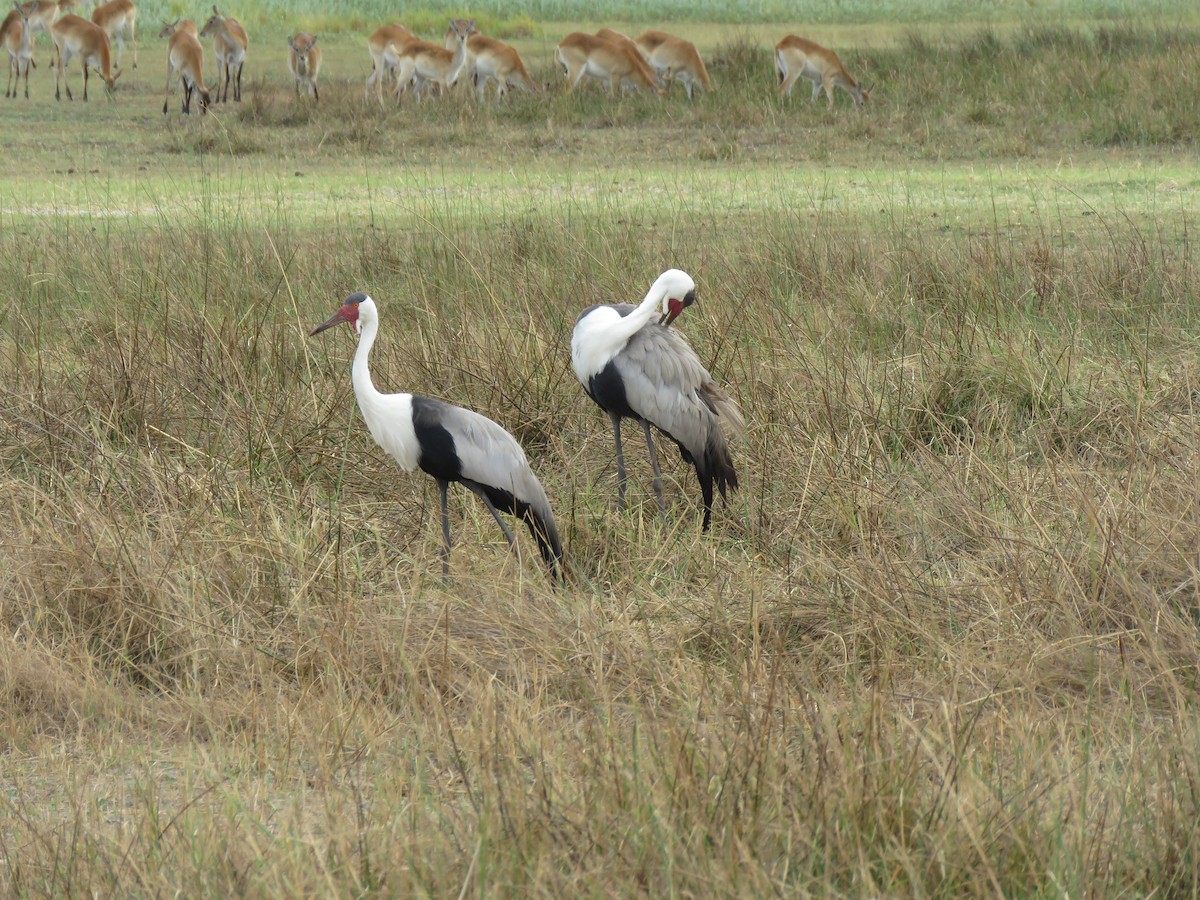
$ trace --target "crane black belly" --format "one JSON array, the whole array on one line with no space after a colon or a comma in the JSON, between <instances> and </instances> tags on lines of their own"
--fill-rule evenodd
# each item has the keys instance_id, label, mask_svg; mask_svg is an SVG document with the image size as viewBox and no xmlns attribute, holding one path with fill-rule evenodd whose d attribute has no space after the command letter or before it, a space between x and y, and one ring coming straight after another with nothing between
<instances>
[{"instance_id":1,"label":"crane black belly","mask_svg":"<svg viewBox=\"0 0 1200 900\"><path fill-rule=\"evenodd\" d=\"M413 424L420 451L418 461L418 467L434 478L452 482L460 481L462 475L461 462L457 453L453 436L439 421L440 403L423 397L413 396Z\"/></svg>"},{"instance_id":2,"label":"crane black belly","mask_svg":"<svg viewBox=\"0 0 1200 900\"><path fill-rule=\"evenodd\" d=\"M602 370L590 379L587 393L601 408L610 413L639 421L648 421L675 443L678 448L682 459L689 464L695 464L694 455L673 435L656 422L645 419L642 413L631 407L623 380L614 363L610 361Z\"/></svg>"},{"instance_id":3,"label":"crane black belly","mask_svg":"<svg viewBox=\"0 0 1200 900\"><path fill-rule=\"evenodd\" d=\"M624 417L640 419L641 415L629 405L624 382L614 362L610 361L602 370L590 378L587 393L605 411Z\"/></svg>"}]
</instances>

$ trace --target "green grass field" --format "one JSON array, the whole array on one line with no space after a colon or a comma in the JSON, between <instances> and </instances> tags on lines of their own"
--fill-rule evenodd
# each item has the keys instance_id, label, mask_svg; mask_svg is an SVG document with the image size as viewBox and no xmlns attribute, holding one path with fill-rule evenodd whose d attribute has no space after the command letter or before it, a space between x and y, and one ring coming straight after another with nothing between
<instances>
[{"instance_id":1,"label":"green grass field","mask_svg":"<svg viewBox=\"0 0 1200 900\"><path fill-rule=\"evenodd\" d=\"M43 36L29 99L2 101L8 160L0 184L0 886L11 895L896 896L1194 896L1200 889L1200 558L1200 309L1195 228L1200 210L1200 16L1190 4L985 3L841 4L819 10L697 5L674 31L697 41L717 88L709 97L564 96L550 56L563 33L597 26L595 7L547 2L479 9L551 90L478 105L468 95L385 108L363 100L366 30L398 14L289 4L298 25L324 30L320 105L294 100L275 5L255 7L243 102L199 116L162 115L164 51L152 23L191 8L143 9L138 69L123 72L115 98L57 103ZM597 302L635 301L669 265L694 275L701 299L678 324L745 412L749 433L734 448L742 486L702 536L695 477L664 450L668 515L657 516L645 450L627 429L631 508L618 514L611 432L570 372L569 338L578 310ZM521 440L552 501L568 556L568 585L553 591L522 534L515 555L476 499L454 490L452 578L441 582L437 488L424 474L406 475L373 444L353 402L348 329L307 337L353 289L372 293L383 318L371 368L379 387L438 396L489 414ZM866 108L775 98L770 46L788 31L823 40L875 91ZM627 32L658 24L674 7L631 3L613 9ZM442 6L413 18L440 33Z\"/></svg>"}]
</instances>

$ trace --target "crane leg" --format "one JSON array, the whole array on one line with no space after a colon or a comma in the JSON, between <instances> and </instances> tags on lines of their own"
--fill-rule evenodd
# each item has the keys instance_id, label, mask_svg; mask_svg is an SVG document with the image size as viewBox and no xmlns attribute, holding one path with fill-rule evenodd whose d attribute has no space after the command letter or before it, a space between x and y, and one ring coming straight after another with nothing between
<instances>
[{"instance_id":1,"label":"crane leg","mask_svg":"<svg viewBox=\"0 0 1200 900\"><path fill-rule=\"evenodd\" d=\"M470 482L463 482L481 499L496 520L503 532L511 549L515 544L515 536L505 521L501 518L499 513L492 502L483 489L479 486Z\"/></svg>"},{"instance_id":2,"label":"crane leg","mask_svg":"<svg viewBox=\"0 0 1200 900\"><path fill-rule=\"evenodd\" d=\"M657 458L655 446L652 437L649 423L643 419L642 423L648 447L654 478L653 485L660 513L665 514L665 502L664 498L662 476Z\"/></svg>"},{"instance_id":3,"label":"crane leg","mask_svg":"<svg viewBox=\"0 0 1200 900\"><path fill-rule=\"evenodd\" d=\"M449 562L451 545L447 495L449 483L439 478L438 483L440 503L442 527L444 541L442 553L443 563L443 580L449 579Z\"/></svg>"},{"instance_id":4,"label":"crane leg","mask_svg":"<svg viewBox=\"0 0 1200 900\"><path fill-rule=\"evenodd\" d=\"M626 477L621 437L621 416L610 413L610 417L614 431L614 439L617 464L618 496L618 511L623 511L625 504Z\"/></svg>"}]
</instances>

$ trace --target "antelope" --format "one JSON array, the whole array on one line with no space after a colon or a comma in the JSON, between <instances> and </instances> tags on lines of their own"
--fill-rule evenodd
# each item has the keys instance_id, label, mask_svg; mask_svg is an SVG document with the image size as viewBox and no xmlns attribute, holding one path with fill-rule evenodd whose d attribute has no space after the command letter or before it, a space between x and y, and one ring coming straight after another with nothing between
<instances>
[{"instance_id":1,"label":"antelope","mask_svg":"<svg viewBox=\"0 0 1200 900\"><path fill-rule=\"evenodd\" d=\"M135 21L137 8L133 0L109 0L109 2L96 6L91 15L92 22L101 27L111 39L115 37L117 42L117 64L119 68L125 45L125 32L128 31L133 50L133 69L137 68Z\"/></svg>"},{"instance_id":2,"label":"antelope","mask_svg":"<svg viewBox=\"0 0 1200 900\"><path fill-rule=\"evenodd\" d=\"M106 86L106 91L110 99L121 70L111 70L111 52L108 37L104 30L92 22L70 13L57 18L50 26L50 32L58 54L56 73L56 100L61 100L59 82L66 82L65 68L72 58L78 56L82 66L84 87L83 100L88 101L89 68L93 67L97 69ZM67 82L66 91L69 100L74 100Z\"/></svg>"},{"instance_id":3,"label":"antelope","mask_svg":"<svg viewBox=\"0 0 1200 900\"><path fill-rule=\"evenodd\" d=\"M595 35L618 45L638 56L649 65L649 57L628 35L607 27L598 29ZM656 87L663 88L665 83L655 70L651 67ZM629 87L627 81L624 86Z\"/></svg>"},{"instance_id":4,"label":"antelope","mask_svg":"<svg viewBox=\"0 0 1200 900\"><path fill-rule=\"evenodd\" d=\"M316 83L321 64L322 52L317 45L317 37L304 32L299 32L288 40L290 50L288 59L289 69L294 79L297 98L299 96L302 85L307 87L307 92L314 100L319 101L319 94Z\"/></svg>"},{"instance_id":5,"label":"antelope","mask_svg":"<svg viewBox=\"0 0 1200 900\"><path fill-rule=\"evenodd\" d=\"M649 64L650 59L630 36L621 31L617 31L610 28L596 29L596 37L601 37L607 41L611 41L619 47L623 47L628 52L640 57L644 63ZM650 70L654 75L655 89L665 88L666 84L652 66Z\"/></svg>"},{"instance_id":6,"label":"antelope","mask_svg":"<svg viewBox=\"0 0 1200 900\"><path fill-rule=\"evenodd\" d=\"M576 32L568 35L558 45L555 52L556 61L565 67L568 83L567 92L571 93L585 75L609 82L610 94L615 95L618 84L627 82L660 92L658 79L635 46L615 43L602 37Z\"/></svg>"},{"instance_id":7,"label":"antelope","mask_svg":"<svg viewBox=\"0 0 1200 900\"><path fill-rule=\"evenodd\" d=\"M201 37L212 37L218 70L217 94L219 102L227 102L230 83L234 79L234 102L241 102L241 78L248 42L248 38L244 29L236 19L223 16L214 4L213 15L199 32ZM220 89L222 72L224 76L224 91L222 96Z\"/></svg>"},{"instance_id":8,"label":"antelope","mask_svg":"<svg viewBox=\"0 0 1200 900\"><path fill-rule=\"evenodd\" d=\"M470 20L464 24L451 20L451 28L454 33L456 49L451 51L425 41L418 40L409 42L398 54L397 73L397 98L408 81L416 79L415 91L419 102L422 88L426 82L433 82L445 89L455 84L465 68L466 60L466 43L470 32L475 26L475 20Z\"/></svg>"},{"instance_id":9,"label":"antelope","mask_svg":"<svg viewBox=\"0 0 1200 900\"><path fill-rule=\"evenodd\" d=\"M712 86L704 63L693 43L660 31L645 31L635 39L635 44L646 57L650 65L669 85L671 81L678 80L682 83L690 101L693 93L693 86L698 85L704 92L711 92Z\"/></svg>"},{"instance_id":10,"label":"antelope","mask_svg":"<svg viewBox=\"0 0 1200 900\"><path fill-rule=\"evenodd\" d=\"M475 81L474 56L471 46L471 39L481 35L476 27L475 20L459 19L451 19L443 38L443 49L453 52L457 49L458 31L465 30L468 38L463 69L459 80Z\"/></svg>"},{"instance_id":11,"label":"antelope","mask_svg":"<svg viewBox=\"0 0 1200 900\"><path fill-rule=\"evenodd\" d=\"M871 89L865 88L850 75L835 52L807 39L789 34L775 46L775 62L779 81L778 94L789 96L797 79L802 76L812 82L812 101L816 102L823 88L826 94L829 108L834 104L833 87L840 87L852 97L856 106L860 108L867 99Z\"/></svg>"},{"instance_id":12,"label":"antelope","mask_svg":"<svg viewBox=\"0 0 1200 900\"><path fill-rule=\"evenodd\" d=\"M14 10L9 12L0 26L0 38L9 54L9 83L6 89L6 98L16 98L23 72L25 81L25 99L29 98L28 83L29 69L32 64L32 28L27 11L14 1Z\"/></svg>"},{"instance_id":13,"label":"antelope","mask_svg":"<svg viewBox=\"0 0 1200 900\"><path fill-rule=\"evenodd\" d=\"M607 27L602 27L594 34L596 36L633 50L639 53L644 59L648 61L648 57L634 42L629 36L623 33Z\"/></svg>"},{"instance_id":14,"label":"antelope","mask_svg":"<svg viewBox=\"0 0 1200 900\"><path fill-rule=\"evenodd\" d=\"M169 95L174 75L182 83L183 95L182 112L190 115L190 105L193 91L198 93L198 101L201 113L206 113L211 102L210 94L203 77L203 49L195 23L190 20L177 20L173 23L165 23L159 38L168 38L167 74L163 108L164 116L168 111Z\"/></svg>"},{"instance_id":15,"label":"antelope","mask_svg":"<svg viewBox=\"0 0 1200 900\"><path fill-rule=\"evenodd\" d=\"M364 92L364 100L368 99L372 85L376 88L377 98L382 106L383 101L382 92L382 83L384 78L394 74L398 61L398 54L409 42L417 40L416 35L410 30L401 24L391 24L380 27L368 37L368 49L372 59L372 73L366 80Z\"/></svg>"},{"instance_id":16,"label":"antelope","mask_svg":"<svg viewBox=\"0 0 1200 900\"><path fill-rule=\"evenodd\" d=\"M478 98L483 99L487 82L494 79L497 83L497 95L502 97L510 86L518 86L535 93L540 93L541 88L530 76L516 50L502 41L480 34L468 20L453 20L445 35L446 49L453 50L456 39L454 22L465 28L469 26L469 35L466 46L467 56L463 74L475 83Z\"/></svg>"},{"instance_id":17,"label":"antelope","mask_svg":"<svg viewBox=\"0 0 1200 900\"><path fill-rule=\"evenodd\" d=\"M197 27L193 21L188 19L177 19L173 22L164 22L164 26L160 31L158 36L160 40L169 38L177 31L186 31L194 37L198 38L198 31Z\"/></svg>"},{"instance_id":18,"label":"antelope","mask_svg":"<svg viewBox=\"0 0 1200 900\"><path fill-rule=\"evenodd\" d=\"M31 31L31 36L41 29L49 34L51 24L61 15L76 7L76 0L60 0L56 2L52 0L30 0L22 6L28 18ZM56 65L56 59L52 58L51 65ZM58 50L55 46L55 55Z\"/></svg>"}]
</instances>

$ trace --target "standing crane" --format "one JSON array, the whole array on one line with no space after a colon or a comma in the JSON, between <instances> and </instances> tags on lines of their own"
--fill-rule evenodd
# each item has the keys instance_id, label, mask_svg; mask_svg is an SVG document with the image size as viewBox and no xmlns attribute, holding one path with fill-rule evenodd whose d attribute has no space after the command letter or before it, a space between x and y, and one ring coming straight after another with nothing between
<instances>
[{"instance_id":1,"label":"standing crane","mask_svg":"<svg viewBox=\"0 0 1200 900\"><path fill-rule=\"evenodd\" d=\"M418 467L436 479L439 489L443 537L443 577L448 577L451 540L447 500L448 486L453 482L461 483L478 496L498 522L511 548L516 544L513 532L499 514L500 509L526 522L540 552L554 574L561 579L563 552L548 499L516 439L496 422L473 411L435 399L407 393L381 394L372 383L367 359L378 332L379 316L374 299L362 292L348 296L333 317L311 331L312 336L343 322L349 323L360 336L352 367L352 382L359 409L374 440L409 473Z\"/></svg>"},{"instance_id":2,"label":"standing crane","mask_svg":"<svg viewBox=\"0 0 1200 900\"><path fill-rule=\"evenodd\" d=\"M610 418L614 432L618 482L618 508L623 510L626 481L621 435L621 418L630 418L642 424L654 474L653 484L660 512L665 511L661 473L650 428L651 424L677 444L684 461L694 466L700 484L704 508L702 530L710 528L714 482L724 499L727 489L737 488L737 476L728 445L728 435L743 432L743 418L735 402L715 384L691 347L670 323L696 300L695 283L687 273L672 268L659 275L640 304L595 305L582 311L575 324L571 345L573 368L586 393Z\"/></svg>"}]
</instances>

